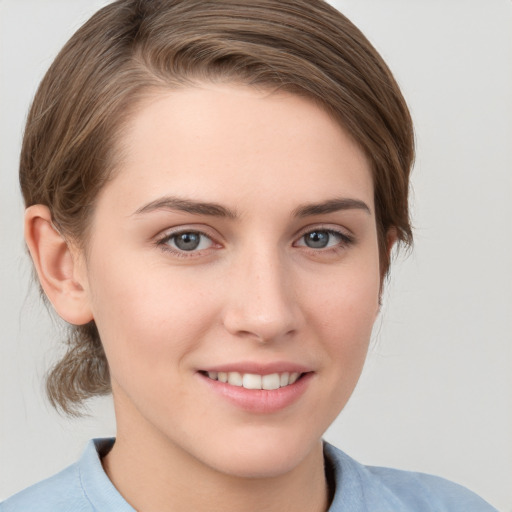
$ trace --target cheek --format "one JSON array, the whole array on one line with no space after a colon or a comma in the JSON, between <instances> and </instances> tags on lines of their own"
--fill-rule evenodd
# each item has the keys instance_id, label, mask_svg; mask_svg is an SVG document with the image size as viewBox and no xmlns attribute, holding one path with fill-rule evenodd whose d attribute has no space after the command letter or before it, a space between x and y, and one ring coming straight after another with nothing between
<instances>
[{"instance_id":1,"label":"cheek","mask_svg":"<svg viewBox=\"0 0 512 512\"><path fill-rule=\"evenodd\" d=\"M174 364L179 364L181 359L197 345L206 326L210 325L215 314L216 302L214 296L201 288L195 280L189 279L186 273L174 272L169 269L133 262L131 265L126 262L113 265L99 265L93 269L91 281L96 285L91 291L94 316L114 377L118 368L125 373L133 375L148 368L154 369L167 363L172 359Z\"/></svg>"},{"instance_id":2,"label":"cheek","mask_svg":"<svg viewBox=\"0 0 512 512\"><path fill-rule=\"evenodd\" d=\"M322 392L315 406L319 416L323 418L322 428L326 430L345 406L354 390L363 368L375 319L378 311L378 303L380 280L377 264L373 262L369 265L353 266L338 269L323 281L323 287L317 280L314 287L310 281L301 292L307 292L304 304L305 318L309 337L315 341L311 349L322 355L320 360L319 382Z\"/></svg>"},{"instance_id":3,"label":"cheek","mask_svg":"<svg viewBox=\"0 0 512 512\"><path fill-rule=\"evenodd\" d=\"M306 320L315 336L320 340L319 344L326 353L332 369L334 373L330 376L350 393L360 375L366 356L373 327L379 308L379 299L380 277L377 264L372 265L342 269L322 286L308 286Z\"/></svg>"},{"instance_id":4,"label":"cheek","mask_svg":"<svg viewBox=\"0 0 512 512\"><path fill-rule=\"evenodd\" d=\"M348 268L332 274L322 283L309 283L304 291L306 296L310 313L315 316L326 329L332 330L333 334L337 331L353 334L354 342L366 333L370 333L377 315L379 307L380 276L376 265L373 267L362 267L358 269Z\"/></svg>"}]
</instances>

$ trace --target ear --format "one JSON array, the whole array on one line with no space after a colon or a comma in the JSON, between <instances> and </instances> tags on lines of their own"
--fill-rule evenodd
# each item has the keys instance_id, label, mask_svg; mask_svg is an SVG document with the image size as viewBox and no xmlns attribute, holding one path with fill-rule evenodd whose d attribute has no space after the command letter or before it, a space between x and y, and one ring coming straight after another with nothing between
<instances>
[{"instance_id":1,"label":"ear","mask_svg":"<svg viewBox=\"0 0 512 512\"><path fill-rule=\"evenodd\" d=\"M391 254L394 247L398 240L398 234L397 229L393 227L388 230L385 236L385 260L381 262L381 277L380 281L379 302L379 307L378 311L380 311L380 307L382 306L382 295L384 286L384 282L386 274L391 262Z\"/></svg>"},{"instance_id":2,"label":"ear","mask_svg":"<svg viewBox=\"0 0 512 512\"><path fill-rule=\"evenodd\" d=\"M387 231L386 236L386 241L387 261L390 262L391 260L391 253L393 248L397 242L398 240L398 233L396 228L392 227Z\"/></svg>"},{"instance_id":3,"label":"ear","mask_svg":"<svg viewBox=\"0 0 512 512\"><path fill-rule=\"evenodd\" d=\"M80 263L77 250L73 251L68 243L53 225L49 209L43 205L34 205L26 209L25 216L25 239L37 272L42 287L47 297L61 318L71 324L80 325L90 322L93 318L89 305L88 296L84 287L85 274L79 267Z\"/></svg>"}]
</instances>

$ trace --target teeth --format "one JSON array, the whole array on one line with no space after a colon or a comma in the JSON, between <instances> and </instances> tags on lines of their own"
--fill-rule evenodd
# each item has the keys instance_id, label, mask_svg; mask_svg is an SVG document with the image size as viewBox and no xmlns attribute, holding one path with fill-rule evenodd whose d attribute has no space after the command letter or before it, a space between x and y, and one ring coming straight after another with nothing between
<instances>
[{"instance_id":1,"label":"teeth","mask_svg":"<svg viewBox=\"0 0 512 512\"><path fill-rule=\"evenodd\" d=\"M243 387L247 389L262 389L262 378L260 375L252 374L244 374L242 382Z\"/></svg>"},{"instance_id":2,"label":"teeth","mask_svg":"<svg viewBox=\"0 0 512 512\"><path fill-rule=\"evenodd\" d=\"M242 376L240 373L236 372L229 372L228 375L228 383L231 385L241 387L243 384Z\"/></svg>"},{"instance_id":3,"label":"teeth","mask_svg":"<svg viewBox=\"0 0 512 512\"><path fill-rule=\"evenodd\" d=\"M299 373L295 372L293 373L291 373L289 379L289 384L292 384L297 381L298 377L299 377Z\"/></svg>"},{"instance_id":4,"label":"teeth","mask_svg":"<svg viewBox=\"0 0 512 512\"><path fill-rule=\"evenodd\" d=\"M238 372L207 372L209 378L224 383L228 383L231 385L248 389L256 389L273 390L290 385L296 382L301 374L297 372L290 373L286 372L280 374L276 373L264 375L253 374L247 373L243 374Z\"/></svg>"},{"instance_id":5,"label":"teeth","mask_svg":"<svg viewBox=\"0 0 512 512\"><path fill-rule=\"evenodd\" d=\"M280 378L279 374L275 373L273 374L269 374L261 377L262 385L262 389L268 390L272 390L277 389L280 387Z\"/></svg>"}]
</instances>

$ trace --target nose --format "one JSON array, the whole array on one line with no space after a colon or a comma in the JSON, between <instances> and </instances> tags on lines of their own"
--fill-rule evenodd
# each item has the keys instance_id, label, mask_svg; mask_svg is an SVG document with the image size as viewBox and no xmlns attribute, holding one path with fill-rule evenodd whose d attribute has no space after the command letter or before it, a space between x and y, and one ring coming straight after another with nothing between
<instances>
[{"instance_id":1,"label":"nose","mask_svg":"<svg viewBox=\"0 0 512 512\"><path fill-rule=\"evenodd\" d=\"M225 304L223 315L223 323L227 331L236 336L261 342L268 342L281 340L291 336L299 329L301 316L294 285L294 281L291 269L281 259L277 253L269 250L251 254L251 256L241 258L235 268L231 267L228 282L228 299Z\"/></svg>"}]
</instances>

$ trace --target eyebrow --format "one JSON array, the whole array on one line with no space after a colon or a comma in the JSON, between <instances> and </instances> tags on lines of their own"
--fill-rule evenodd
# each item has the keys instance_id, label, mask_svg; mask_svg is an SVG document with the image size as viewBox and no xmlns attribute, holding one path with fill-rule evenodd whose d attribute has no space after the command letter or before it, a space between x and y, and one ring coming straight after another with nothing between
<instances>
[{"instance_id":1,"label":"eyebrow","mask_svg":"<svg viewBox=\"0 0 512 512\"><path fill-rule=\"evenodd\" d=\"M238 213L234 210L225 207L216 203L208 202L204 202L188 199L170 196L166 196L155 200L138 209L133 213L136 215L151 212L158 210L175 210L198 215L204 215L234 219L238 217Z\"/></svg>"},{"instance_id":2,"label":"eyebrow","mask_svg":"<svg viewBox=\"0 0 512 512\"><path fill-rule=\"evenodd\" d=\"M166 196L157 199L143 206L135 211L134 216L159 210L169 210L180 211L192 214L236 219L240 217L237 211L213 202L205 202L171 196ZM293 211L293 216L298 217L305 217L336 212L338 211L355 209L362 210L371 215L371 211L367 204L360 200L351 198L336 198L318 203L310 203L301 205Z\"/></svg>"},{"instance_id":3,"label":"eyebrow","mask_svg":"<svg viewBox=\"0 0 512 512\"><path fill-rule=\"evenodd\" d=\"M335 198L322 202L302 205L295 209L293 213L295 217L304 217L330 213L345 210L351 210L353 209L362 210L371 215L371 211L368 205L364 202L360 200L351 198Z\"/></svg>"}]
</instances>

